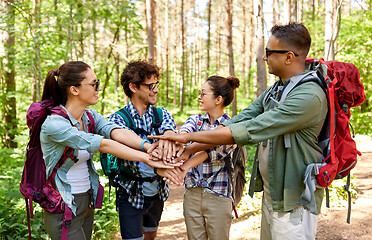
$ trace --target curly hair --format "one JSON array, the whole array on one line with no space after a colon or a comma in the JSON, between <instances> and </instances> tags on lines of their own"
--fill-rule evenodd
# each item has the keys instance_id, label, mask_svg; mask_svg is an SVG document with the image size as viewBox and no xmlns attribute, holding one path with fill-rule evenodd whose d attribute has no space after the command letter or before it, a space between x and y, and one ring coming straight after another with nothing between
<instances>
[{"instance_id":1,"label":"curly hair","mask_svg":"<svg viewBox=\"0 0 372 240\"><path fill-rule=\"evenodd\" d=\"M132 83L139 85L139 84L144 82L146 79L151 78L152 75L155 75L156 78L159 78L159 69L160 68L155 65L151 64L144 60L136 60L128 63L128 64L123 71L121 77L121 84L126 95L130 98L131 98L133 92L129 89L129 84Z\"/></svg>"}]
</instances>

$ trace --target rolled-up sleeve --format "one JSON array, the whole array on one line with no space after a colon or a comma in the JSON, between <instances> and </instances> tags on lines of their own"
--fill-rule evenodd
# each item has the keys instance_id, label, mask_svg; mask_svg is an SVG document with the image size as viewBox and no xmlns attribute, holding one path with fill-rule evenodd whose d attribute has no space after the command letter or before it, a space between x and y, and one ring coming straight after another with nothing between
<instances>
[{"instance_id":1,"label":"rolled-up sleeve","mask_svg":"<svg viewBox=\"0 0 372 240\"><path fill-rule=\"evenodd\" d=\"M175 132L176 126L173 117L171 115L165 108L161 107L161 109L163 113L163 119L162 124L159 129L160 133L163 133L168 130L171 130Z\"/></svg>"},{"instance_id":2,"label":"rolled-up sleeve","mask_svg":"<svg viewBox=\"0 0 372 240\"><path fill-rule=\"evenodd\" d=\"M100 146L103 136L96 134L91 133L87 133L83 131L79 131L76 127L72 126L70 122L62 116L56 115L49 115L42 126L41 134L48 139L51 143L62 143L66 146L70 147L76 150L86 150L91 153L97 152ZM96 127L97 130L97 124Z\"/></svg>"},{"instance_id":3,"label":"rolled-up sleeve","mask_svg":"<svg viewBox=\"0 0 372 240\"><path fill-rule=\"evenodd\" d=\"M197 125L197 121L198 115L193 115L192 117L191 115L181 127L180 126L179 133L184 132L190 133L191 132L195 132L197 131L196 127Z\"/></svg>"},{"instance_id":4,"label":"rolled-up sleeve","mask_svg":"<svg viewBox=\"0 0 372 240\"><path fill-rule=\"evenodd\" d=\"M248 132L244 123L245 122L240 122L242 123L237 123L229 125L228 127L229 127L235 142L239 147L249 144L249 140L251 139L250 133Z\"/></svg>"}]
</instances>

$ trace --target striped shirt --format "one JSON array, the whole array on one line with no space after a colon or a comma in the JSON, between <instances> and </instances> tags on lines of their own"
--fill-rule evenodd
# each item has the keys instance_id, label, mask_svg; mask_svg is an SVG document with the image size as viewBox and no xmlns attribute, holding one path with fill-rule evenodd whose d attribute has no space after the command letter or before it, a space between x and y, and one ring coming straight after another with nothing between
<instances>
[{"instance_id":1,"label":"striped shirt","mask_svg":"<svg viewBox=\"0 0 372 240\"><path fill-rule=\"evenodd\" d=\"M144 202L143 183L134 180L130 181L118 180L119 185L123 187L127 192L129 196L128 200L134 208L138 209L142 209ZM152 123L152 119L154 108L153 106L150 106L142 117L138 112L133 105L134 104L130 101L125 107L129 113L132 117L137 127L144 130L152 135L156 135L155 130L151 127ZM132 171L135 176L142 177L152 177L157 175L154 173L142 172L140 166L140 162L130 161L124 160L122 162L123 166L128 168ZM170 113L165 109L161 108L163 115L163 120L161 125L158 130L161 135L167 130L175 131L175 124L173 119ZM168 184L161 179L155 180L152 184L156 184L157 191L152 193L154 195L159 194L162 201L166 201L169 195L169 189ZM126 124L124 119L117 113L113 113L109 118L109 121L113 122L125 129L128 129L132 131ZM143 134L138 135L143 139L147 139L147 136ZM150 184L148 182L144 184Z\"/></svg>"},{"instance_id":2,"label":"striped shirt","mask_svg":"<svg viewBox=\"0 0 372 240\"><path fill-rule=\"evenodd\" d=\"M220 145L206 151L209 157L204 162L188 171L185 178L185 185L186 189L197 187L205 188L213 194L226 197L232 198L231 193L231 186L228 175L227 168L223 159L226 156L231 154L237 146L235 145ZM228 113L226 113L217 119L211 125L208 113L201 114L190 116L182 127L181 125L179 132L193 132L213 129L222 123L230 119ZM202 172L202 177L199 176L199 171Z\"/></svg>"}]
</instances>

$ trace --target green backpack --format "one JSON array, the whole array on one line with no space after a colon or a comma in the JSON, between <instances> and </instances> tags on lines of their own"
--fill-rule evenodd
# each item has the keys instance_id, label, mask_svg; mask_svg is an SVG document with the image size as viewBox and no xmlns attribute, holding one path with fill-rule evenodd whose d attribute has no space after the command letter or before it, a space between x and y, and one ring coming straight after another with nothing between
<instances>
[{"instance_id":1,"label":"green backpack","mask_svg":"<svg viewBox=\"0 0 372 240\"><path fill-rule=\"evenodd\" d=\"M103 172L109 179L109 183L110 187L115 185L114 180L117 175L122 175L129 176L128 178L137 180L141 181L140 178L134 176L131 170L120 165L121 159L113 155L105 153L100 153L100 160ZM137 135L142 134L147 135L145 136L152 134L142 129L137 127L132 117L126 108L122 108L115 113L119 114L123 118L127 126L137 134ZM154 129L156 134L160 136L159 130L158 130L162 123L163 119L163 114L160 108L155 107L153 112L152 121L152 129ZM150 181L146 178L143 178L142 181Z\"/></svg>"}]
</instances>

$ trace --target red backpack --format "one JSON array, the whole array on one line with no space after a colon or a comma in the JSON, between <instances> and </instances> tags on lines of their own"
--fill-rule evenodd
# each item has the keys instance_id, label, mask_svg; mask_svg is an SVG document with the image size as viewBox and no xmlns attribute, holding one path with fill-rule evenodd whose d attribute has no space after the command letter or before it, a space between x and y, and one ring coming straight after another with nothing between
<instances>
[{"instance_id":1,"label":"red backpack","mask_svg":"<svg viewBox=\"0 0 372 240\"><path fill-rule=\"evenodd\" d=\"M62 234L61 239L67 239L68 226L72 218L72 211L63 201L59 192L54 189L54 178L58 169L68 158L75 159L72 148L66 147L66 148L61 158L54 168L51 175L46 180L46 170L40 143L40 135L41 127L47 116L51 114L59 115L67 119L71 122L66 112L60 106L55 106L52 99L40 101L31 104L26 114L27 124L30 130L30 140L28 143L26 151L26 157L20 186L20 190L23 196L25 197L28 223L29 239L31 238L30 218L34 218L33 211L33 201L38 203L44 210L53 213L60 213L64 212L64 223L62 229ZM90 122L88 126L89 132L94 132L94 120L91 114L86 109Z\"/></svg>"},{"instance_id":2,"label":"red backpack","mask_svg":"<svg viewBox=\"0 0 372 240\"><path fill-rule=\"evenodd\" d=\"M325 142L323 146L319 144L323 151L325 165L319 169L319 172L316 177L318 184L324 187L328 187L334 179L342 178L349 175L350 171L354 168L357 162L357 156L362 154L356 149L356 144L351 134L349 121L351 114L349 108L359 106L365 99L364 87L360 79L360 75L358 70L354 64L335 61L327 61L308 58L309 68L316 71L321 81L327 83L325 88L329 106L327 117L321 133L318 139L318 143Z\"/></svg>"},{"instance_id":3,"label":"red backpack","mask_svg":"<svg viewBox=\"0 0 372 240\"><path fill-rule=\"evenodd\" d=\"M323 160L321 163L314 163L307 166L304 178L305 190L298 203L304 205L310 204L310 210L315 211L316 205L313 193L316 189L315 181L311 180L315 177L317 184L326 188L326 204L329 208L329 191L327 187L331 184L333 180L348 176L347 183L344 187L348 194L348 211L347 222L350 223L351 205L351 194L349 190L350 182L350 172L355 166L357 162L357 156L362 154L357 149L350 130L351 124L349 123L350 117L350 108L358 106L365 100L364 86L360 80L360 75L358 70L354 64L335 61L325 61L321 59L306 58L306 63L308 72L304 78L293 81L289 81L284 87L282 96L279 103L283 102L285 98L292 89L304 83L311 81L315 82L320 85L327 95L328 109L325 121L318 139L318 145L322 151L321 156ZM288 141L290 136L284 135L284 142L286 147L291 145Z\"/></svg>"}]
</instances>

